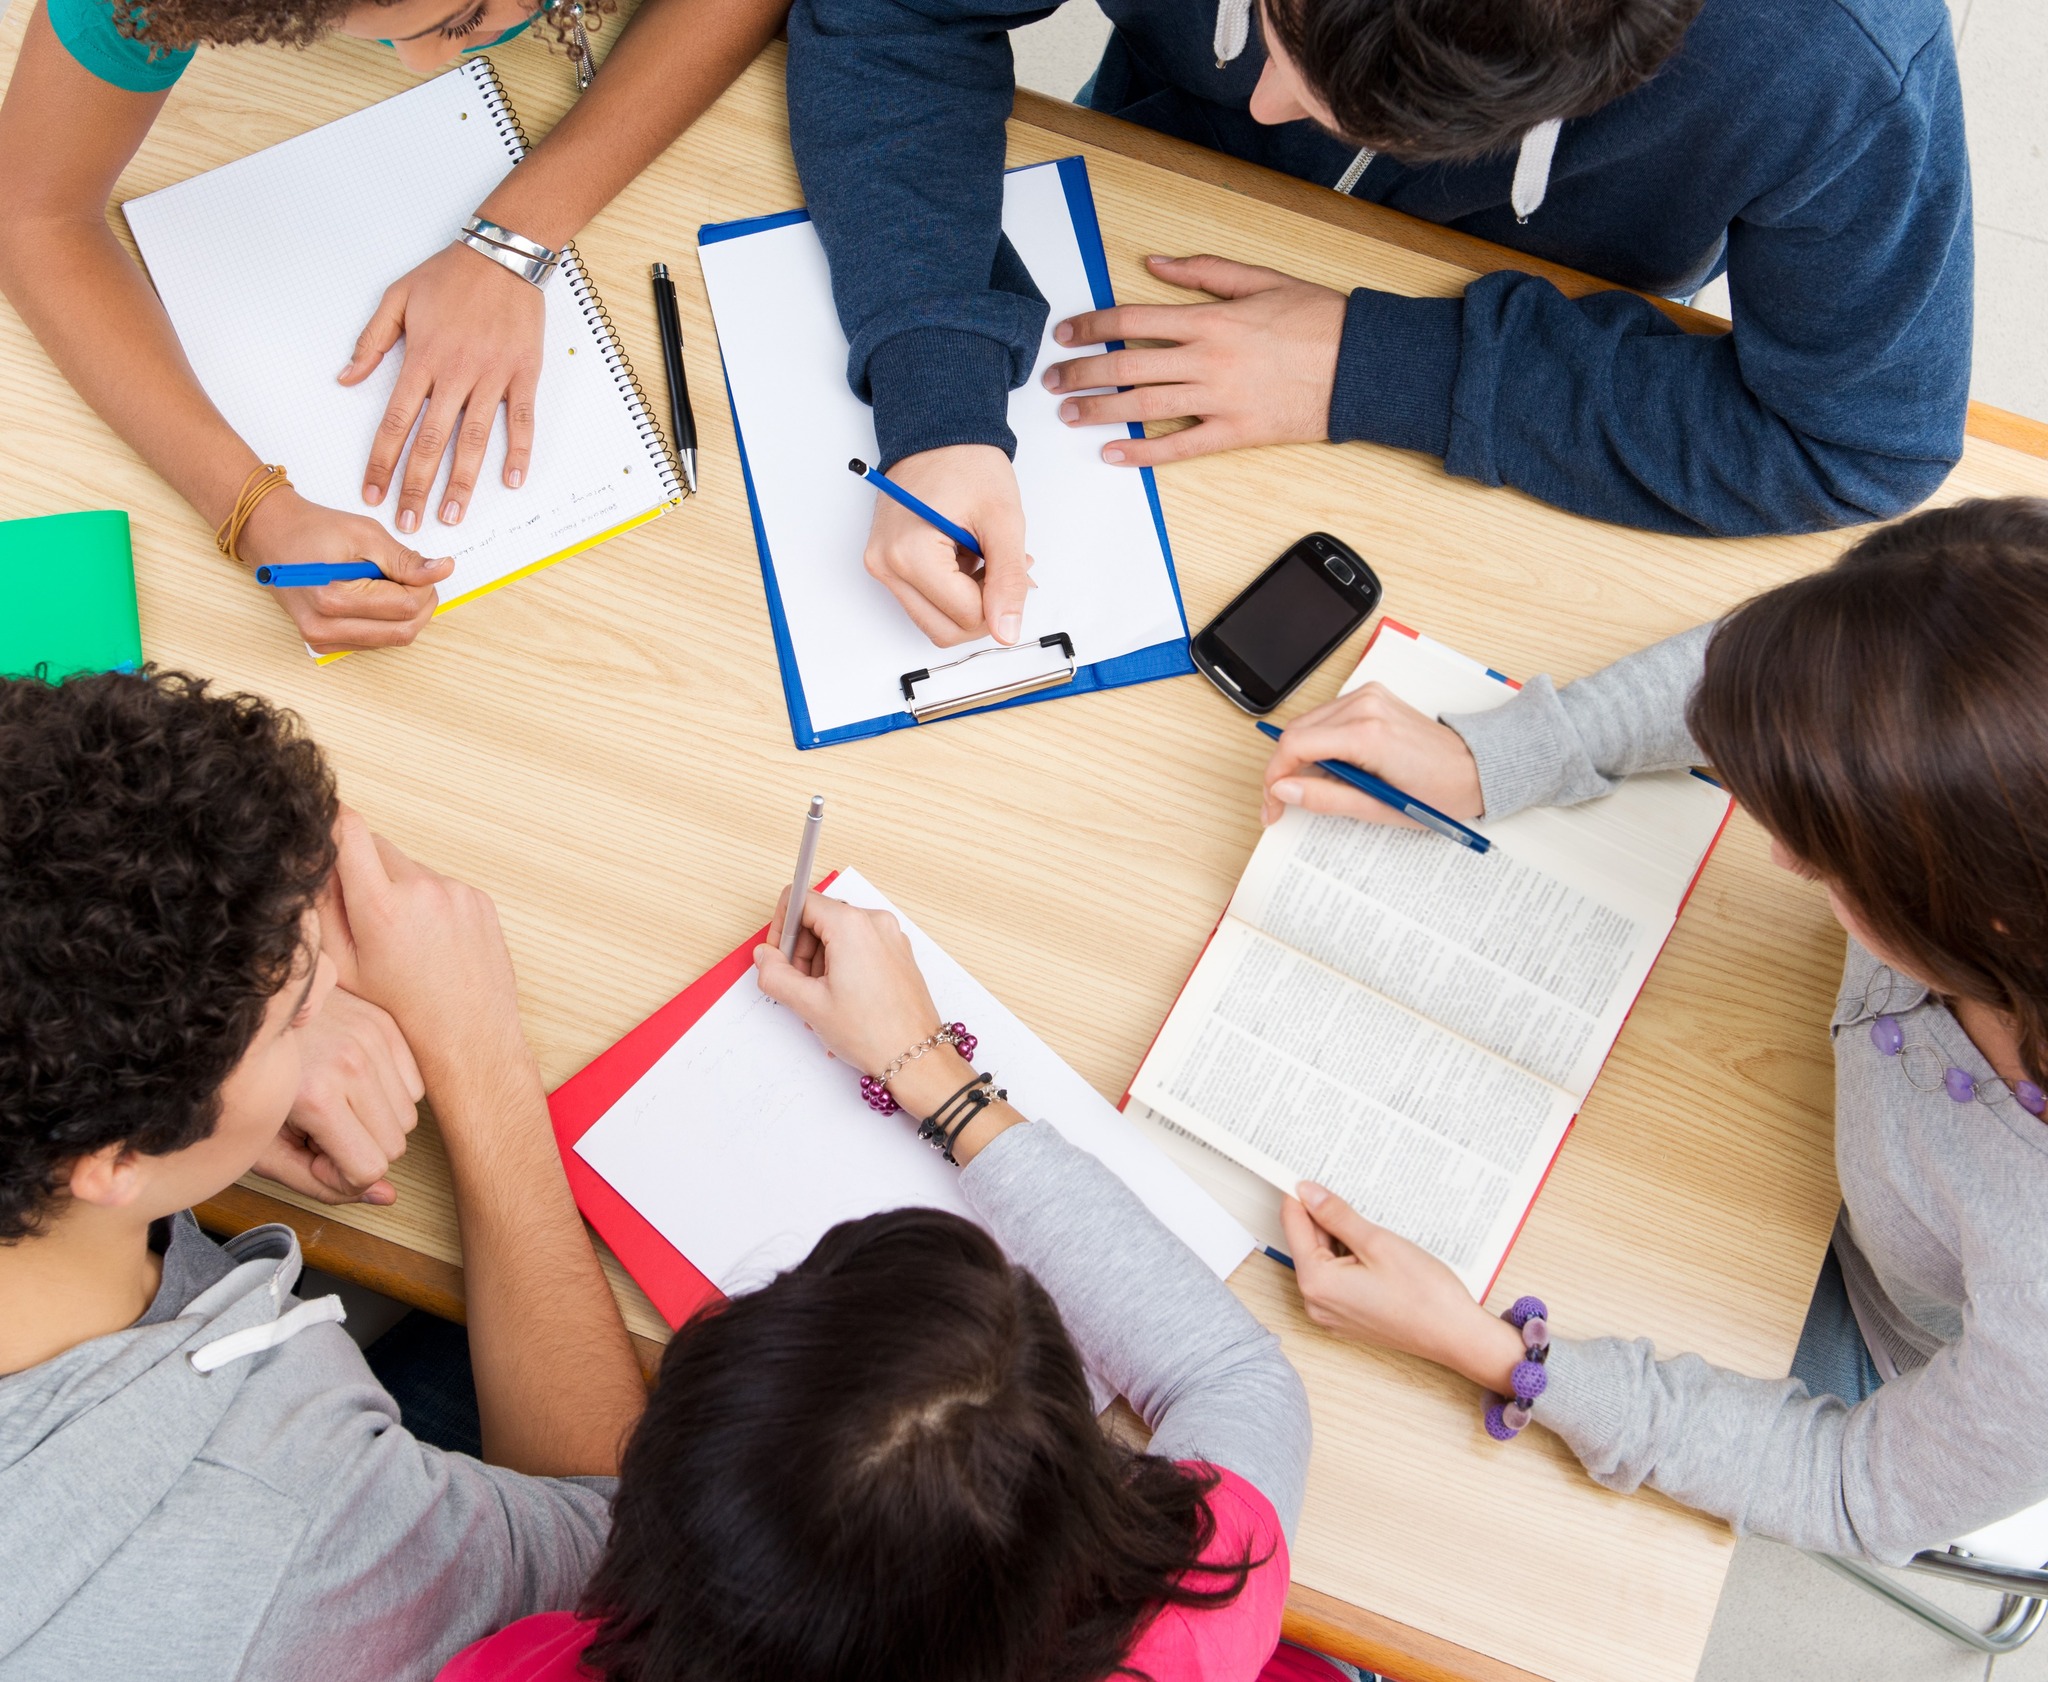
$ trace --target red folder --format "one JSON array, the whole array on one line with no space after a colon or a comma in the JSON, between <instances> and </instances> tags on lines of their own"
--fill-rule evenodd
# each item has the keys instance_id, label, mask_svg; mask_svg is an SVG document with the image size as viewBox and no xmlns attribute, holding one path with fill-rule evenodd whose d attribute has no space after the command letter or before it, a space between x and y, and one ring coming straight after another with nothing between
<instances>
[{"instance_id":1,"label":"red folder","mask_svg":"<svg viewBox=\"0 0 2048 1682\"><path fill-rule=\"evenodd\" d=\"M721 1292L575 1151L576 1142L752 967L752 952L769 937L765 926L560 1087L549 1098L551 1117L570 1187L579 1208L673 1330ZM836 871L817 885L822 890L836 877Z\"/></svg>"}]
</instances>

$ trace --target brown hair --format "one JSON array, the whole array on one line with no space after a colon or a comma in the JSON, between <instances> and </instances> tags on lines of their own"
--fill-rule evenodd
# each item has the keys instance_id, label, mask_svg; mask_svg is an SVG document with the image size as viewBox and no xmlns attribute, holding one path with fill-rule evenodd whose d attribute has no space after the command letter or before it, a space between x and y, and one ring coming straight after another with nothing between
<instances>
[{"instance_id":1,"label":"brown hair","mask_svg":"<svg viewBox=\"0 0 2048 1682\"><path fill-rule=\"evenodd\" d=\"M1254 1560L1195 1564L1216 1533L1206 1499L1217 1476L1116 1444L1098 1426L1077 1352L1049 1295L981 1230L953 1214L910 1208L835 1226L794 1270L693 1318L670 1343L650 1404L625 1453L607 1548L583 1596L583 1612L600 1622L582 1662L610 1682L1089 1682L1118 1672L1135 1638L1160 1606L1216 1607L1236 1597Z\"/></svg>"},{"instance_id":2,"label":"brown hair","mask_svg":"<svg viewBox=\"0 0 2048 1682\"><path fill-rule=\"evenodd\" d=\"M2048 500L1978 500L1922 513L1867 535L1830 568L1768 592L1737 610L1713 635L1687 717L1693 737L1739 800L1789 850L1833 885L1878 941L1939 992L1985 1003L2015 1018L2024 1067L2037 1082L2048 1075Z\"/></svg>"},{"instance_id":3,"label":"brown hair","mask_svg":"<svg viewBox=\"0 0 2048 1682\"><path fill-rule=\"evenodd\" d=\"M1678 48L1703 0L1265 0L1265 20L1349 141L1385 150L1405 163L1463 162L1513 149L1528 128L1547 119L1585 116L1648 81Z\"/></svg>"},{"instance_id":4,"label":"brown hair","mask_svg":"<svg viewBox=\"0 0 2048 1682\"><path fill-rule=\"evenodd\" d=\"M119 33L165 51L183 50L203 43L224 46L265 43L308 47L334 28L361 0L151 0L145 5L115 5L113 15ZM535 20L536 29L551 28L554 42L573 54L573 24L566 1L554 14ZM618 0L583 0L583 21L587 31L599 30L604 15L615 9ZM396 0L376 0L377 4L392 4Z\"/></svg>"}]
</instances>

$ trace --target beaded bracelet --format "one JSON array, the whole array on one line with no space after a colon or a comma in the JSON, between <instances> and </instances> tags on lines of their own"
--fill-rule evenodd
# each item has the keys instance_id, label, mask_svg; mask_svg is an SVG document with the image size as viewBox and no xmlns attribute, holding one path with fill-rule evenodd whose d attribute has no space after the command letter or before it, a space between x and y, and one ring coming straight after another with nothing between
<instances>
[{"instance_id":1,"label":"beaded bracelet","mask_svg":"<svg viewBox=\"0 0 2048 1682\"><path fill-rule=\"evenodd\" d=\"M888 1085L905 1065L942 1044L950 1044L957 1048L964 1059L971 1061L979 1040L960 1022L945 1024L897 1057L878 1075L860 1077L860 1092L871 1108L884 1115L896 1113L900 1106L888 1090Z\"/></svg>"},{"instance_id":2,"label":"beaded bracelet","mask_svg":"<svg viewBox=\"0 0 2048 1682\"><path fill-rule=\"evenodd\" d=\"M1531 1421L1533 1405L1547 1387L1546 1361L1550 1350L1547 1308L1539 1298L1524 1295L1500 1316L1521 1331L1526 1358L1516 1364L1510 1375L1513 1397L1489 1401L1483 1418L1489 1435L1500 1441L1512 1440Z\"/></svg>"},{"instance_id":3,"label":"beaded bracelet","mask_svg":"<svg viewBox=\"0 0 2048 1682\"><path fill-rule=\"evenodd\" d=\"M938 1148L947 1162L958 1166L953 1146L976 1117L993 1102L1007 1099L1006 1089L994 1088L994 1074L984 1072L978 1074L919 1124L918 1137Z\"/></svg>"},{"instance_id":4,"label":"beaded bracelet","mask_svg":"<svg viewBox=\"0 0 2048 1682\"><path fill-rule=\"evenodd\" d=\"M222 554L239 563L238 543L244 528L257 507L270 492L280 488L289 488L290 483L284 467L276 465L262 465L250 471L228 516L215 530L216 546Z\"/></svg>"}]
</instances>

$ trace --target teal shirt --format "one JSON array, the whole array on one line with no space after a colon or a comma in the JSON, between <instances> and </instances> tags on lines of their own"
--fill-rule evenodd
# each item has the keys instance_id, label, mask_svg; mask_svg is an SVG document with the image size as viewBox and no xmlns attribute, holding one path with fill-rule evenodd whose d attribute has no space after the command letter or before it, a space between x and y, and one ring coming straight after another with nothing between
<instances>
[{"instance_id":1,"label":"teal shirt","mask_svg":"<svg viewBox=\"0 0 2048 1682\"><path fill-rule=\"evenodd\" d=\"M147 93L165 91L177 81L194 55L195 48L165 49L123 34L115 23L115 0L44 0L45 10L56 36L75 61L96 77L124 90ZM529 26L525 21L497 37L464 50L471 53L495 46L523 32Z\"/></svg>"}]
</instances>

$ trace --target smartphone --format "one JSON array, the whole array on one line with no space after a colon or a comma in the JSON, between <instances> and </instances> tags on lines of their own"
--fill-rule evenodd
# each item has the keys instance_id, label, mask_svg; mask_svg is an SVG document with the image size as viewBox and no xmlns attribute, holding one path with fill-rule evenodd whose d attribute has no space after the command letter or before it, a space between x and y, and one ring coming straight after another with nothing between
<instances>
[{"instance_id":1,"label":"smartphone","mask_svg":"<svg viewBox=\"0 0 2048 1682\"><path fill-rule=\"evenodd\" d=\"M1190 650L1195 664L1229 699L1249 714L1263 715L1277 706L1375 610L1383 594L1380 581L1361 557L1343 541L1317 531L1299 539L1191 639Z\"/></svg>"}]
</instances>

